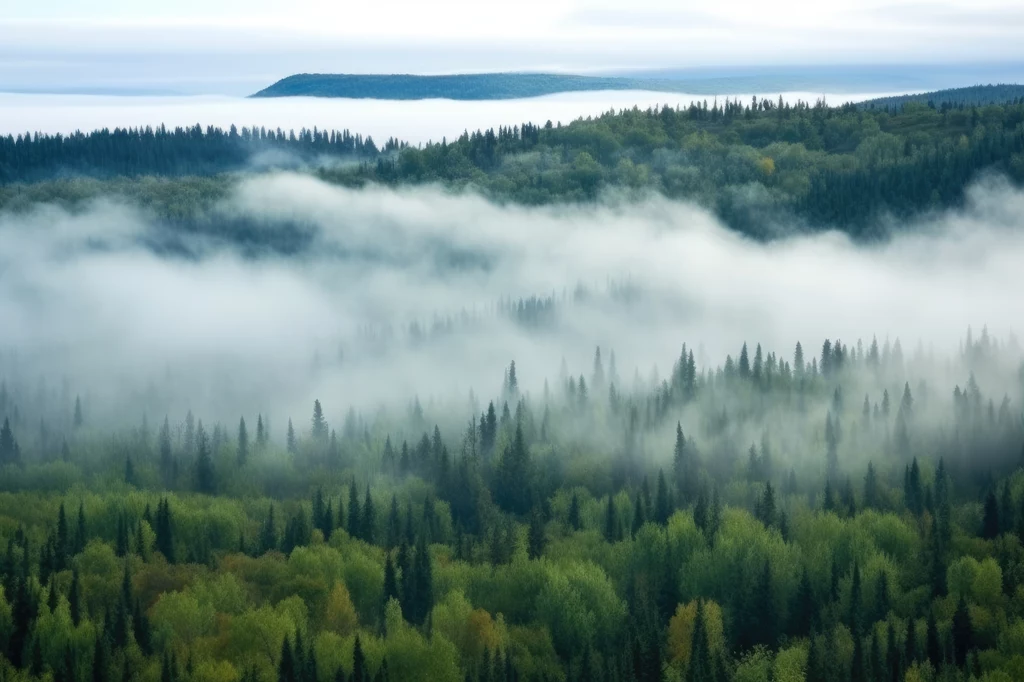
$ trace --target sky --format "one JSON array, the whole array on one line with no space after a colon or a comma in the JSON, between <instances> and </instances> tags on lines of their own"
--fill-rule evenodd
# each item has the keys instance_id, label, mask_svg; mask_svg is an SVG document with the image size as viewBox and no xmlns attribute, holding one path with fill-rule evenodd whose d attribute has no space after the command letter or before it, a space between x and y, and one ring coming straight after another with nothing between
<instances>
[{"instance_id":1,"label":"sky","mask_svg":"<svg viewBox=\"0 0 1024 682\"><path fill-rule=\"evenodd\" d=\"M888 0L782 0L770 4L756 0L724 0L712 3L687 0L634 0L627 5L607 0L520 0L512 4L468 0L344 2L326 0L180 0L173 3L131 0L5 0L0 19L0 89L116 89L212 93L245 92L294 72L389 72L442 73L489 70L567 70L571 71L771 65L970 63L1023 62L1024 9L1018 0L895 2Z\"/></svg>"}]
</instances>

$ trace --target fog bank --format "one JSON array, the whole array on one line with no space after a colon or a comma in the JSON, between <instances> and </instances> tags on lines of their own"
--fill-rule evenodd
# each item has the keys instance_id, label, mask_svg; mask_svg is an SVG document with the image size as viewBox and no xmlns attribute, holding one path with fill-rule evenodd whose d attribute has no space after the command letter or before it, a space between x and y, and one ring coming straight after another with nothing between
<instances>
[{"instance_id":1,"label":"fog bank","mask_svg":"<svg viewBox=\"0 0 1024 682\"><path fill-rule=\"evenodd\" d=\"M966 209L924 219L883 245L861 246L834 232L765 243L744 240L701 209L655 197L639 202L609 201L590 207L501 207L472 194L453 195L434 188L348 190L301 175L277 174L246 179L215 211L215 217L275 230L284 226L304 232L307 246L294 256L245 257L233 242L193 234L169 233L137 208L100 201L78 215L45 206L28 215L0 215L0 320L0 375L22 382L67 380L83 392L154 411L189 408L224 420L257 411L304 415L315 396L336 411L404 400L409 397L465 399L470 389L489 396L500 388L504 366L515 359L522 388L536 393L566 365L572 373L588 372L595 346L615 352L620 376L669 372L683 342L700 349L697 365L719 364L745 341L789 357L798 340L812 357L825 337L849 343L900 338L905 349L953 353L969 324L1007 340L1024 314L1024 193L995 182L972 189ZM549 297L553 312L509 314L502 301ZM177 242L190 256L169 256L152 245Z\"/></svg>"}]
</instances>

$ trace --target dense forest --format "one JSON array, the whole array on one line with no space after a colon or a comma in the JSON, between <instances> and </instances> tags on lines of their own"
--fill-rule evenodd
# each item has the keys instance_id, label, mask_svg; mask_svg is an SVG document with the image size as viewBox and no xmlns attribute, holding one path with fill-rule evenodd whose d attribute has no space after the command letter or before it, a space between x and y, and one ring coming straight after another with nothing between
<instances>
[{"instance_id":1,"label":"dense forest","mask_svg":"<svg viewBox=\"0 0 1024 682\"><path fill-rule=\"evenodd\" d=\"M513 361L464 405L418 399L366 413L312 398L309 415L245 414L226 424L191 413L153 413L119 426L99 420L92 387L63 380L23 378L16 356L4 356L0 401L0 613L0 679L318 682L383 680L556 681L1008 681L1024 679L1024 371L1020 346L969 332L953 357L904 351L899 340L835 341L783 351L745 344L720 365L699 366L686 343L664 379L621 378L613 349L596 349L587 367L565 367L534 392L521 387ZM521 304L502 308L539 321Z\"/></svg>"},{"instance_id":2,"label":"dense forest","mask_svg":"<svg viewBox=\"0 0 1024 682\"><path fill-rule=\"evenodd\" d=\"M590 202L608 194L634 197L653 192L699 204L742 233L761 238L802 230L841 229L861 239L881 236L898 220L962 204L968 185L990 174L1001 174L1017 184L1024 182L1024 104L1018 96L1003 104L975 105L967 95L964 100L870 106L791 103L766 99L708 101L681 109L623 110L562 125L511 125L414 148L392 138L380 148L373 140L341 131L270 131L257 127L107 130L64 137L27 134L0 138L0 208L19 210L46 201L73 207L98 196L123 194L152 209L159 217L200 224L211 200L223 195L239 174L278 167L307 168L329 181L355 187L373 183L400 185L435 183L454 189L472 189L498 201L536 205L557 202Z\"/></svg>"},{"instance_id":3,"label":"dense forest","mask_svg":"<svg viewBox=\"0 0 1024 682\"><path fill-rule=\"evenodd\" d=\"M1024 85L1010 84L1001 84L997 85L979 85L913 94L878 98L859 103L863 108L886 108L898 110L911 101L935 107L944 105L958 106L982 106L1014 101L1024 96Z\"/></svg>"}]
</instances>

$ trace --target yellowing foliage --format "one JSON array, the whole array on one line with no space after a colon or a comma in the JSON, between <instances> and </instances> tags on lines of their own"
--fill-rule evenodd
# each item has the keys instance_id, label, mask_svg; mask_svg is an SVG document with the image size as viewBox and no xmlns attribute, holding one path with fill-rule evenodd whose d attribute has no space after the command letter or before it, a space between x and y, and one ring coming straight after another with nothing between
<instances>
[{"instance_id":1,"label":"yellowing foliage","mask_svg":"<svg viewBox=\"0 0 1024 682\"><path fill-rule=\"evenodd\" d=\"M684 669L689 665L694 628L697 610L697 603L695 599L687 604L680 604L669 623L668 630L668 650L670 663L678 668ZM709 646L712 652L721 652L724 648L724 627L721 608L716 602L707 599L704 603L705 620L707 625Z\"/></svg>"},{"instance_id":2,"label":"yellowing foliage","mask_svg":"<svg viewBox=\"0 0 1024 682\"><path fill-rule=\"evenodd\" d=\"M332 589L327 600L324 617L323 627L344 636L354 633L358 625L358 616L347 589L343 582L337 582Z\"/></svg>"}]
</instances>

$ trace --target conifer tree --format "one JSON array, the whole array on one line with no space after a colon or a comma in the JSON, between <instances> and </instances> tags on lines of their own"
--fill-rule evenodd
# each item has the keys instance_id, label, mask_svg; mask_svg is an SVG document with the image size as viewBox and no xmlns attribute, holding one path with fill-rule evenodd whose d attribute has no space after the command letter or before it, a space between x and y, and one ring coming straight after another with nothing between
<instances>
[{"instance_id":1,"label":"conifer tree","mask_svg":"<svg viewBox=\"0 0 1024 682\"><path fill-rule=\"evenodd\" d=\"M985 500L982 527L982 537L991 540L997 538L1000 533L1001 527L998 503L994 492L990 490Z\"/></svg>"},{"instance_id":2,"label":"conifer tree","mask_svg":"<svg viewBox=\"0 0 1024 682\"><path fill-rule=\"evenodd\" d=\"M312 436L315 441L319 443L326 443L329 433L328 425L323 415L323 411L319 400L317 398L314 402L312 420Z\"/></svg>"},{"instance_id":3,"label":"conifer tree","mask_svg":"<svg viewBox=\"0 0 1024 682\"><path fill-rule=\"evenodd\" d=\"M249 453L249 440L244 417L241 417L239 422L237 446L237 462L239 467L244 467L248 461Z\"/></svg>"},{"instance_id":4,"label":"conifer tree","mask_svg":"<svg viewBox=\"0 0 1024 682\"><path fill-rule=\"evenodd\" d=\"M196 437L197 457L195 467L196 490L201 493L211 495L216 495L217 487L213 462L208 438L200 419L196 431Z\"/></svg>"},{"instance_id":5,"label":"conifer tree","mask_svg":"<svg viewBox=\"0 0 1024 682\"><path fill-rule=\"evenodd\" d=\"M671 505L668 488L663 469L659 471L654 509L654 521L660 525L666 525L671 514Z\"/></svg>"},{"instance_id":6,"label":"conifer tree","mask_svg":"<svg viewBox=\"0 0 1024 682\"><path fill-rule=\"evenodd\" d=\"M358 492L354 479L350 485L349 493L348 516L347 532L353 538L360 538L363 528Z\"/></svg>"},{"instance_id":7,"label":"conifer tree","mask_svg":"<svg viewBox=\"0 0 1024 682\"><path fill-rule=\"evenodd\" d=\"M530 559L538 559L543 553L546 543L546 533L545 526L542 515L538 507L535 506L530 516L530 522L528 534L528 555Z\"/></svg>"},{"instance_id":8,"label":"conifer tree","mask_svg":"<svg viewBox=\"0 0 1024 682\"><path fill-rule=\"evenodd\" d=\"M288 453L293 455L297 454L297 446L296 435L290 418L288 424L286 440L286 446Z\"/></svg>"},{"instance_id":9,"label":"conifer tree","mask_svg":"<svg viewBox=\"0 0 1024 682\"><path fill-rule=\"evenodd\" d=\"M580 530L581 526L580 511L578 494L574 491L570 503L568 514L568 523L570 528L575 531Z\"/></svg>"},{"instance_id":10,"label":"conifer tree","mask_svg":"<svg viewBox=\"0 0 1024 682\"><path fill-rule=\"evenodd\" d=\"M974 634L970 615L965 598L961 595L958 605L953 617L952 626L952 637L954 661L958 667L963 668L966 662L968 654L973 647Z\"/></svg>"},{"instance_id":11,"label":"conifer tree","mask_svg":"<svg viewBox=\"0 0 1024 682\"><path fill-rule=\"evenodd\" d=\"M376 513L369 486L367 484L364 502L361 512L360 524L361 528L361 532L359 537L369 544L375 543L376 525Z\"/></svg>"}]
</instances>

